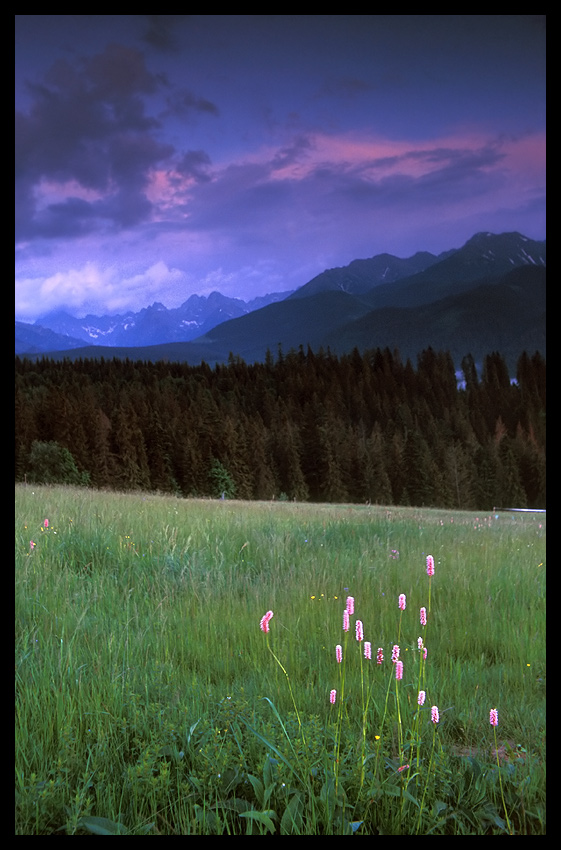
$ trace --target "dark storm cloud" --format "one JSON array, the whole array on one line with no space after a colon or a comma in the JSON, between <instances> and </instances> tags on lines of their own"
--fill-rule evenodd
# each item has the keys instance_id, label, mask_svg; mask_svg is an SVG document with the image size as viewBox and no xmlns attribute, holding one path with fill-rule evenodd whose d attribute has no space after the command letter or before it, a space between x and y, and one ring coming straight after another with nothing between
<instances>
[{"instance_id":1,"label":"dark storm cloud","mask_svg":"<svg viewBox=\"0 0 561 850\"><path fill-rule=\"evenodd\" d=\"M136 49L111 44L102 53L76 63L59 60L52 65L42 84L29 82L27 87L32 99L28 112L16 112L16 191L18 235L25 238L31 235L72 235L98 220L100 215L117 228L136 223L149 215L151 206L145 195L149 170L173 155L173 146L158 141L156 133L160 126L156 119L146 114L143 96L155 94L165 83L165 79L148 71L142 54ZM64 204L47 205L51 211L45 213L34 200L37 188L42 183L65 183L72 182L103 197L76 204L77 198L71 198ZM71 222L70 210L75 213L79 210L78 222ZM63 230L63 222L68 222L68 231Z\"/></svg>"},{"instance_id":2,"label":"dark storm cloud","mask_svg":"<svg viewBox=\"0 0 561 850\"><path fill-rule=\"evenodd\" d=\"M174 169L183 177L191 177L198 182L208 182L211 178L208 172L211 161L207 153L201 150L186 152L181 158Z\"/></svg>"},{"instance_id":3,"label":"dark storm cloud","mask_svg":"<svg viewBox=\"0 0 561 850\"><path fill-rule=\"evenodd\" d=\"M272 172L282 169L299 162L313 149L313 143L312 139L304 134L301 134L292 140L290 144L283 146L273 158L270 164L270 168Z\"/></svg>"},{"instance_id":4,"label":"dark storm cloud","mask_svg":"<svg viewBox=\"0 0 561 850\"><path fill-rule=\"evenodd\" d=\"M69 238L83 235L90 231L93 223L97 220L95 205L81 199L71 197L62 202L50 205L36 214L34 230L45 238L50 239L62 236Z\"/></svg>"},{"instance_id":5,"label":"dark storm cloud","mask_svg":"<svg viewBox=\"0 0 561 850\"><path fill-rule=\"evenodd\" d=\"M395 220L406 228L422 214L425 225L455 216L459 210L469 211L476 202L492 205L508 183L509 176L500 169L504 154L499 143L463 148L436 146L422 150L414 148L396 155L352 161L350 150L348 161L323 159L317 162L318 151L312 137L302 136L274 153L268 160L231 165L221 171L212 172L212 181L192 187L184 231L214 233L220 244L225 239L233 251L252 246L266 246L271 253L287 251L306 252L309 245L330 247L343 244L363 253L362 246L371 242L376 232Z\"/></svg>"},{"instance_id":6,"label":"dark storm cloud","mask_svg":"<svg viewBox=\"0 0 561 850\"><path fill-rule=\"evenodd\" d=\"M495 146L489 145L476 150L438 148L421 151L412 150L401 156L381 158L343 169L325 164L317 168L309 180L316 182L318 195L332 203L343 204L354 210L361 208L368 214L402 208L409 214L413 209L436 207L441 208L446 204L470 203L474 198L486 194L491 195L507 180L496 167L505 156ZM407 173L407 165L418 163L423 172L418 174ZM384 173L389 166L394 173ZM382 174L376 176L378 169Z\"/></svg>"},{"instance_id":7,"label":"dark storm cloud","mask_svg":"<svg viewBox=\"0 0 561 850\"><path fill-rule=\"evenodd\" d=\"M50 304L82 302L96 293L117 309L117 290L127 291L131 306L176 298L177 280L198 293L218 289L242 297L299 286L322 269L386 250L404 257L424 248L435 252L460 245L478 230L516 230L540 239L545 223L545 51L542 16L215 15L17 15L16 22L16 228L17 237L16 290L22 315L33 316L39 290Z\"/></svg>"}]
</instances>

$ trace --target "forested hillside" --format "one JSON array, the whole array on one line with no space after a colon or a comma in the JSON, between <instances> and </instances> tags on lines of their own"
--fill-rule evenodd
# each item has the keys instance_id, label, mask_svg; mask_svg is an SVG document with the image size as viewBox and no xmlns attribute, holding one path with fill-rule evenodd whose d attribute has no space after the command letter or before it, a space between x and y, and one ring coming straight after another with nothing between
<instances>
[{"instance_id":1,"label":"forested hillside","mask_svg":"<svg viewBox=\"0 0 561 850\"><path fill-rule=\"evenodd\" d=\"M392 504L487 510L495 506L545 508L545 360L539 353L520 355L515 384L511 383L505 361L498 352L487 355L479 378L472 357L463 358L465 389L458 389L452 358L448 353L424 350L415 364L401 362L398 352L378 349L339 357L302 349L251 366L236 358L214 368L173 363L111 360L38 361L16 358L15 448L16 480L46 480L40 459L45 444L62 452L83 483L99 488L155 490L186 496L200 496Z\"/></svg>"}]
</instances>

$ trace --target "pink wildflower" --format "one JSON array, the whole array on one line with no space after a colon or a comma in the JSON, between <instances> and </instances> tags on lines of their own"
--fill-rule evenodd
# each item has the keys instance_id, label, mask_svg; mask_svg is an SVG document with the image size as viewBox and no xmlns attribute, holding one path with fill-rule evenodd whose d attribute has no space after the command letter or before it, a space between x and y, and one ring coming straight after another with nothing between
<instances>
[{"instance_id":1,"label":"pink wildflower","mask_svg":"<svg viewBox=\"0 0 561 850\"><path fill-rule=\"evenodd\" d=\"M428 555L426 559L427 569L427 575L431 576L434 575L435 569L434 563L434 559L432 555Z\"/></svg>"},{"instance_id":2,"label":"pink wildflower","mask_svg":"<svg viewBox=\"0 0 561 850\"><path fill-rule=\"evenodd\" d=\"M332 689L330 692L330 702L331 704L335 704L337 692L336 689Z\"/></svg>"},{"instance_id":3,"label":"pink wildflower","mask_svg":"<svg viewBox=\"0 0 561 850\"><path fill-rule=\"evenodd\" d=\"M432 706L431 711L431 719L434 724L440 723L439 722L439 711L437 706Z\"/></svg>"},{"instance_id":4,"label":"pink wildflower","mask_svg":"<svg viewBox=\"0 0 561 850\"><path fill-rule=\"evenodd\" d=\"M396 663L395 670L396 680L401 680L403 677L403 662L399 660Z\"/></svg>"},{"instance_id":5,"label":"pink wildflower","mask_svg":"<svg viewBox=\"0 0 561 850\"><path fill-rule=\"evenodd\" d=\"M337 644L336 649L336 658L338 663L342 663L342 646Z\"/></svg>"},{"instance_id":6,"label":"pink wildflower","mask_svg":"<svg viewBox=\"0 0 561 850\"><path fill-rule=\"evenodd\" d=\"M427 656L427 648L425 647L423 647L423 660L426 660Z\"/></svg>"},{"instance_id":7,"label":"pink wildflower","mask_svg":"<svg viewBox=\"0 0 561 850\"><path fill-rule=\"evenodd\" d=\"M273 611L268 611L262 618L260 622L260 627L263 632L268 633L269 631L269 623L273 615Z\"/></svg>"},{"instance_id":8,"label":"pink wildflower","mask_svg":"<svg viewBox=\"0 0 561 850\"><path fill-rule=\"evenodd\" d=\"M427 608L423 607L420 610L420 622L422 626L426 626L427 622L427 616L426 609Z\"/></svg>"},{"instance_id":9,"label":"pink wildflower","mask_svg":"<svg viewBox=\"0 0 561 850\"><path fill-rule=\"evenodd\" d=\"M424 704L426 696L426 692L424 690L420 690L418 696L417 701L419 706L421 706Z\"/></svg>"},{"instance_id":10,"label":"pink wildflower","mask_svg":"<svg viewBox=\"0 0 561 850\"><path fill-rule=\"evenodd\" d=\"M352 616L354 612L354 597L348 596L346 602L346 609L350 617L351 616Z\"/></svg>"},{"instance_id":11,"label":"pink wildflower","mask_svg":"<svg viewBox=\"0 0 561 850\"><path fill-rule=\"evenodd\" d=\"M399 659L400 649L398 645L394 645L392 649L392 663L396 663Z\"/></svg>"},{"instance_id":12,"label":"pink wildflower","mask_svg":"<svg viewBox=\"0 0 561 850\"><path fill-rule=\"evenodd\" d=\"M49 524L49 520L47 519L45 519L44 522L44 527L47 528L48 528Z\"/></svg>"},{"instance_id":13,"label":"pink wildflower","mask_svg":"<svg viewBox=\"0 0 561 850\"><path fill-rule=\"evenodd\" d=\"M30 540L30 549L33 550L35 548L36 544L35 545L34 541Z\"/></svg>"},{"instance_id":14,"label":"pink wildflower","mask_svg":"<svg viewBox=\"0 0 561 850\"><path fill-rule=\"evenodd\" d=\"M422 637L419 637L417 642L419 651L421 651L423 648L423 642Z\"/></svg>"},{"instance_id":15,"label":"pink wildflower","mask_svg":"<svg viewBox=\"0 0 561 850\"><path fill-rule=\"evenodd\" d=\"M405 610L406 606L406 596L405 594L401 594L400 593L398 602L400 610Z\"/></svg>"},{"instance_id":16,"label":"pink wildflower","mask_svg":"<svg viewBox=\"0 0 561 850\"><path fill-rule=\"evenodd\" d=\"M364 647L364 655L367 660L370 660L372 656L371 643L369 642L365 642Z\"/></svg>"},{"instance_id":17,"label":"pink wildflower","mask_svg":"<svg viewBox=\"0 0 561 850\"><path fill-rule=\"evenodd\" d=\"M496 708L490 710L490 723L493 727L498 725L498 711Z\"/></svg>"},{"instance_id":18,"label":"pink wildflower","mask_svg":"<svg viewBox=\"0 0 561 850\"><path fill-rule=\"evenodd\" d=\"M350 620L349 613L347 609L345 609L343 613L343 629L344 631L348 631L350 626Z\"/></svg>"},{"instance_id":19,"label":"pink wildflower","mask_svg":"<svg viewBox=\"0 0 561 850\"><path fill-rule=\"evenodd\" d=\"M361 642L364 638L363 628L363 624L361 620L357 620L355 625L355 629L356 637L357 641Z\"/></svg>"},{"instance_id":20,"label":"pink wildflower","mask_svg":"<svg viewBox=\"0 0 561 850\"><path fill-rule=\"evenodd\" d=\"M398 772L400 773L409 768L411 766L408 764L404 764L406 765L403 765L398 768Z\"/></svg>"},{"instance_id":21,"label":"pink wildflower","mask_svg":"<svg viewBox=\"0 0 561 850\"><path fill-rule=\"evenodd\" d=\"M378 648L377 653L377 664L381 665L383 661L383 650L382 648Z\"/></svg>"}]
</instances>

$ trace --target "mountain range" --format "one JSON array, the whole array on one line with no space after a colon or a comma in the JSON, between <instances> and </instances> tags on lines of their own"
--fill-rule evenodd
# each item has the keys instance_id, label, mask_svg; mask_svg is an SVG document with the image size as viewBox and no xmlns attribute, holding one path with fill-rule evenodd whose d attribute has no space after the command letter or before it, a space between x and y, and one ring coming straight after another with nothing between
<instances>
[{"instance_id":1,"label":"mountain range","mask_svg":"<svg viewBox=\"0 0 561 850\"><path fill-rule=\"evenodd\" d=\"M452 249L437 256L424 251L404 260L385 253L351 262L348 266L326 270L295 291L277 293L247 302L213 293L207 297L192 295L181 307L169 310L157 303L136 313L114 316L74 318L63 312L50 313L33 324L16 323L16 354L34 357L128 357L132 359L182 361L196 366L203 360L211 365L227 361L231 354L249 362L261 362L270 353L310 347L313 351L330 349L335 355L386 346L415 361L418 353L429 346L450 352L458 367L463 356L470 352L476 361L492 351L500 351L512 369L521 351L545 353L546 241L534 241L518 233L477 233L461 249Z\"/></svg>"},{"instance_id":2,"label":"mountain range","mask_svg":"<svg viewBox=\"0 0 561 850\"><path fill-rule=\"evenodd\" d=\"M291 293L275 293L255 298L248 302L225 296L218 292L213 292L208 296L191 295L179 308L168 309L158 301L136 313L131 311L124 314L103 316L87 315L79 320L63 310L53 311L41 317L32 325L16 321L16 353L47 351L52 350L56 334L63 350L90 345L112 347L146 346L172 342L187 342L209 331L215 326L229 319L236 318L286 297Z\"/></svg>"}]
</instances>

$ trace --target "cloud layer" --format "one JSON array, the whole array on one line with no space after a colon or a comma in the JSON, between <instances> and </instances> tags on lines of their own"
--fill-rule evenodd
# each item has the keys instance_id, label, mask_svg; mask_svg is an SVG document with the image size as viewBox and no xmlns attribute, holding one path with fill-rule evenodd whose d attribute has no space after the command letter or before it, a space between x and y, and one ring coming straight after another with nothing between
<instances>
[{"instance_id":1,"label":"cloud layer","mask_svg":"<svg viewBox=\"0 0 561 850\"><path fill-rule=\"evenodd\" d=\"M508 121L479 120L469 109L463 122L411 122L414 133L398 132L404 117L364 120L365 110L381 102L396 83L364 74L364 61L326 64L313 82L304 67L300 94L290 83L266 102L257 76L240 72L245 87L254 85L254 95L229 80L227 66L208 73L206 91L192 64L183 72L185 49L182 33L199 22L187 16L129 16L143 19L135 44L109 40L101 48L81 55L67 51L46 64L43 74L26 77L16 115L16 313L25 320L59 305L77 311L138 309L154 299L175 307L193 292L203 294L213 288L241 298L299 286L325 268L384 251L407 257L422 248L436 252L460 245L478 230L518 230L535 239L545 234L545 129L533 117L513 130ZM400 114L409 104L405 95L394 106ZM319 16L323 26L339 16ZM327 106L339 117L325 119ZM439 80L434 92L448 91Z\"/></svg>"}]
</instances>

